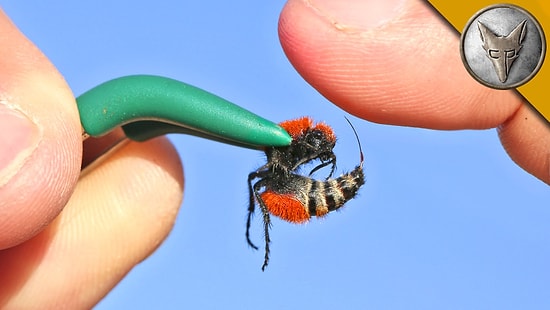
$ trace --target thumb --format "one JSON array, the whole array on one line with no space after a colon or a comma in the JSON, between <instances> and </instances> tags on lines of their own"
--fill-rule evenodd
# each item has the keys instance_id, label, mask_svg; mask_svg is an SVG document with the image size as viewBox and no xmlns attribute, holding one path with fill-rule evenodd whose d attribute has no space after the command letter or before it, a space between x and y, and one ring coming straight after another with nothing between
<instances>
[{"instance_id":1,"label":"thumb","mask_svg":"<svg viewBox=\"0 0 550 310\"><path fill-rule=\"evenodd\" d=\"M380 123L439 129L482 129L499 127L499 136L506 150L517 164L546 183L550 184L550 128L545 120L528 109L526 103L515 92L490 89L476 82L467 72L460 59L458 33L450 28L429 6L426 1L412 0L343 0L339 1L323 0L288 0L281 14L279 24L280 41L287 56L299 73L315 88L328 99L345 110L361 118Z\"/></svg>"},{"instance_id":2,"label":"thumb","mask_svg":"<svg viewBox=\"0 0 550 310\"><path fill-rule=\"evenodd\" d=\"M510 91L493 90L478 84L467 72L460 59L458 33L450 28L429 6L425 1L411 0L344 0L340 1L320 0L289 0L281 13L279 28L280 40L286 55L301 75L325 97L352 114L375 122L438 129L484 129L500 125L521 106L521 99Z\"/></svg>"},{"instance_id":3,"label":"thumb","mask_svg":"<svg viewBox=\"0 0 550 310\"><path fill-rule=\"evenodd\" d=\"M44 55L15 27L4 13L0 10L0 215L0 249L4 249L18 244L32 237L50 222L62 209L70 196L78 178L80 169L81 151L80 123L73 95L61 76Z\"/></svg>"}]
</instances>

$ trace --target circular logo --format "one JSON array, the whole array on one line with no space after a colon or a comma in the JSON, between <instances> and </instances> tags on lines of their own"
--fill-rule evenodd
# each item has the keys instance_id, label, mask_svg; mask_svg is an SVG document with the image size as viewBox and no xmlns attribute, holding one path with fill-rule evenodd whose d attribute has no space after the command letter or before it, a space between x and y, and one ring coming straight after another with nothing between
<instances>
[{"instance_id":1,"label":"circular logo","mask_svg":"<svg viewBox=\"0 0 550 310\"><path fill-rule=\"evenodd\" d=\"M499 89L508 89L517 87L524 84L534 77L541 67L544 60L546 49L545 36L539 23L530 13L519 7L508 4L497 4L485 8L476 13L468 22L461 36L460 49L462 60L468 72L479 82L489 87Z\"/></svg>"}]
</instances>

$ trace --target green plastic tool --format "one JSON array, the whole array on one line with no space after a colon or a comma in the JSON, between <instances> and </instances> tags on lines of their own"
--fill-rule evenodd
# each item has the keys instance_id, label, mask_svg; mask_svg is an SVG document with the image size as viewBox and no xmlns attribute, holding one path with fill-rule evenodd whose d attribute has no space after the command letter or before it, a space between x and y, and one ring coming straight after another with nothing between
<instances>
[{"instance_id":1,"label":"green plastic tool","mask_svg":"<svg viewBox=\"0 0 550 310\"><path fill-rule=\"evenodd\" d=\"M76 99L83 129L83 140L92 137L100 139L99 144L94 147L92 152L87 152L83 158L81 175L90 170L93 163L99 163L98 159L122 146L127 140L143 141L169 133L183 133L237 146L255 149L261 149L271 146L285 146L291 144L291 137L283 128L224 99L196 87L165 77L146 75L136 75L118 78L104 83L83 94Z\"/></svg>"},{"instance_id":2,"label":"green plastic tool","mask_svg":"<svg viewBox=\"0 0 550 310\"><path fill-rule=\"evenodd\" d=\"M146 75L136 75L118 78L104 83L77 97L77 103L84 132L82 136L100 137L121 126L126 136L132 140L142 141L168 133L184 133L238 146L256 149L261 149L267 146L285 146L291 144L291 138L285 130L276 124L215 95L193 86L165 77Z\"/></svg>"}]
</instances>

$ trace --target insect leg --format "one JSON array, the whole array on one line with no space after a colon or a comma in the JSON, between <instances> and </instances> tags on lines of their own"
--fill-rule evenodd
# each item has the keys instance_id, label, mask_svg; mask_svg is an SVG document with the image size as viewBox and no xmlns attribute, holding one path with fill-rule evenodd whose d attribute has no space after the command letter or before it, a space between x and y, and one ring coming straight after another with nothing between
<instances>
[{"instance_id":1,"label":"insect leg","mask_svg":"<svg viewBox=\"0 0 550 310\"><path fill-rule=\"evenodd\" d=\"M323 163L317 166L313 169L311 171L309 174L310 178L312 174L322 168L329 165L332 165L331 170L329 174L326 179L328 179L327 180L333 176L336 166L336 158L335 154L331 154L330 156L330 160Z\"/></svg>"},{"instance_id":2,"label":"insect leg","mask_svg":"<svg viewBox=\"0 0 550 310\"><path fill-rule=\"evenodd\" d=\"M257 198L259 190L263 187L265 182L265 178L269 173L270 165L264 165L256 171L249 174L248 179L249 199L249 203L247 219L246 230L246 234L247 244L258 251L258 247L251 241L250 236L250 230L252 218L254 216L255 208L255 195ZM252 186L252 181L257 178L261 179Z\"/></svg>"},{"instance_id":3,"label":"insect leg","mask_svg":"<svg viewBox=\"0 0 550 310\"><path fill-rule=\"evenodd\" d=\"M255 190L256 184L262 183L262 180L256 182L253 189L252 182L255 178L261 177L264 173L262 172L256 171L249 174L248 179L249 199L249 203L247 219L246 228L246 232L245 234L247 242L250 246L256 250L259 248L251 241L250 236L250 231L251 221L255 211Z\"/></svg>"},{"instance_id":4,"label":"insect leg","mask_svg":"<svg viewBox=\"0 0 550 310\"><path fill-rule=\"evenodd\" d=\"M269 235L269 230L271 226L271 222L269 212L264 202L259 193L259 191L263 184L261 184L262 180L254 184L253 190L263 215L264 228L265 248L264 262L262 266L262 271L264 271L268 264L269 260L270 248L269 246L271 241Z\"/></svg>"}]
</instances>

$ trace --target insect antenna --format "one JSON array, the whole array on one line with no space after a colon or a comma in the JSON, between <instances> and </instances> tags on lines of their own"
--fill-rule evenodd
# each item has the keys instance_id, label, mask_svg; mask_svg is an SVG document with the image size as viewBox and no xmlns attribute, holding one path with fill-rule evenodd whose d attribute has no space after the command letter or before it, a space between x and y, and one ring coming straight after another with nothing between
<instances>
[{"instance_id":1,"label":"insect antenna","mask_svg":"<svg viewBox=\"0 0 550 310\"><path fill-rule=\"evenodd\" d=\"M360 140L357 132L350 120L345 116L344 117L352 129L356 138L358 144L360 155L360 166L362 167L364 161L364 157Z\"/></svg>"}]
</instances>

